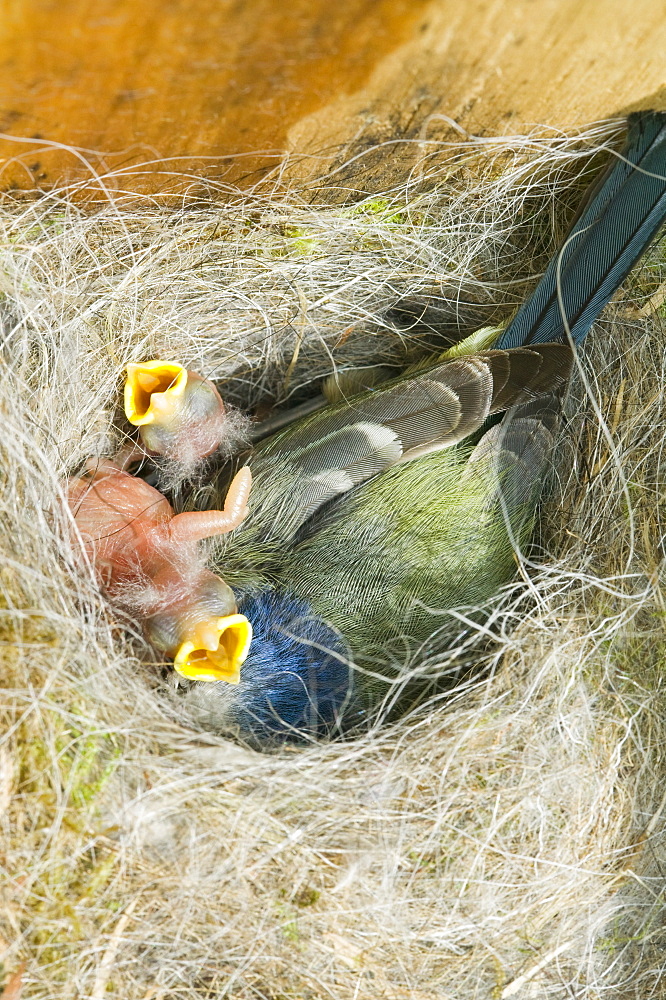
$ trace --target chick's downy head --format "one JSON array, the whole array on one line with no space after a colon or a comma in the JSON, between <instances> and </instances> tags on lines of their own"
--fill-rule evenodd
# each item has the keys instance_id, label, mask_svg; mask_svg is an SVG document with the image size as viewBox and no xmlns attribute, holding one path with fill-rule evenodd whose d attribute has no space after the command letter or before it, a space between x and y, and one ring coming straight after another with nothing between
<instances>
[{"instance_id":1,"label":"chick's downy head","mask_svg":"<svg viewBox=\"0 0 666 1000\"><path fill-rule=\"evenodd\" d=\"M154 646L173 658L176 671L186 678L205 682L218 681L234 684L239 683L241 667L247 656L252 638L252 626L246 617L237 611L235 595L227 583L203 567L195 579L191 579L181 588L165 588L164 601L157 611L145 621L146 635Z\"/></svg>"},{"instance_id":2,"label":"chick's downy head","mask_svg":"<svg viewBox=\"0 0 666 1000\"><path fill-rule=\"evenodd\" d=\"M213 382L173 362L152 360L144 362L128 364L124 395L125 414L130 423L139 428L139 437L144 447L153 454L173 459L184 465L191 465L215 451L223 437L226 418L225 406Z\"/></svg>"}]
</instances>

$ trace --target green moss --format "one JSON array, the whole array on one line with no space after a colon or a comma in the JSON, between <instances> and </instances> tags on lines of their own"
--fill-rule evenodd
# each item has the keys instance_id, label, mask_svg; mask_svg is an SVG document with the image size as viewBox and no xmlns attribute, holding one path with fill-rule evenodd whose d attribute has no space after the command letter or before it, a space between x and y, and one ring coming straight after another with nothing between
<instances>
[{"instance_id":1,"label":"green moss","mask_svg":"<svg viewBox=\"0 0 666 1000\"><path fill-rule=\"evenodd\" d=\"M275 905L277 915L280 920L280 929L284 938L291 943L296 943L302 938L298 924L298 916L291 906L285 902L277 902Z\"/></svg>"},{"instance_id":2,"label":"green moss","mask_svg":"<svg viewBox=\"0 0 666 1000\"><path fill-rule=\"evenodd\" d=\"M45 235L52 236L61 234L65 231L67 223L67 216L65 212L54 212L41 218L39 223L14 233L8 237L9 244L20 244L44 239Z\"/></svg>"},{"instance_id":3,"label":"green moss","mask_svg":"<svg viewBox=\"0 0 666 1000\"><path fill-rule=\"evenodd\" d=\"M306 229L296 226L285 227L284 234L287 244L287 250L290 255L294 253L304 255L309 255L315 252L321 246L321 238L308 232Z\"/></svg>"},{"instance_id":4,"label":"green moss","mask_svg":"<svg viewBox=\"0 0 666 1000\"><path fill-rule=\"evenodd\" d=\"M624 949L629 945L642 944L648 942L657 933L661 932L663 925L663 915L664 893L655 898L655 904L659 903L662 905L654 905L652 913L646 916L637 930L633 931L630 927L625 913L621 913L614 917L607 926L605 935L598 937L597 944L599 949L608 953L614 953Z\"/></svg>"},{"instance_id":5,"label":"green moss","mask_svg":"<svg viewBox=\"0 0 666 1000\"><path fill-rule=\"evenodd\" d=\"M72 760L71 775L73 782L71 789L72 802L77 806L91 805L101 792L116 769L121 753L120 749L112 736L98 736L94 734L81 737L78 755Z\"/></svg>"},{"instance_id":6,"label":"green moss","mask_svg":"<svg viewBox=\"0 0 666 1000\"><path fill-rule=\"evenodd\" d=\"M94 822L101 809L101 798L120 760L122 749L116 736L103 732L86 732L71 725L64 727L61 712L44 710L40 716L38 730L32 718L20 727L15 745L18 765L17 801L30 801L31 809L29 817L19 810L16 821L24 823L26 843L23 855L23 872L17 864L16 875L18 885L27 880L25 894L16 910L25 916L23 933L27 947L43 967L49 967L49 977L54 982L66 981L73 949L78 941L89 940L98 924L100 906L112 911L120 906L111 898L105 900L104 895L118 870L119 855L110 841L97 835ZM68 718L84 715L77 706L69 706Z\"/></svg>"},{"instance_id":7,"label":"green moss","mask_svg":"<svg viewBox=\"0 0 666 1000\"><path fill-rule=\"evenodd\" d=\"M387 225L398 226L413 225L421 221L421 216L412 212L408 213L404 207L398 208L387 197L375 197L366 200L346 210L345 214L350 217L368 216Z\"/></svg>"},{"instance_id":8,"label":"green moss","mask_svg":"<svg viewBox=\"0 0 666 1000\"><path fill-rule=\"evenodd\" d=\"M419 213L397 206L384 196L368 199L352 207L341 210L341 217L348 219L367 219L372 225L372 233L365 234L361 225L358 234L362 248L380 250L379 246L375 246L376 240L370 237L376 236L376 228L378 223L389 228L413 228L422 222L423 216ZM297 224L287 224L282 227L281 234L282 239L277 243L267 241L264 252L273 257L307 256L327 252L320 230Z\"/></svg>"},{"instance_id":9,"label":"green moss","mask_svg":"<svg viewBox=\"0 0 666 1000\"><path fill-rule=\"evenodd\" d=\"M298 892L294 897L294 903L299 907L303 908L312 906L319 900L321 893L312 887L305 887Z\"/></svg>"},{"instance_id":10,"label":"green moss","mask_svg":"<svg viewBox=\"0 0 666 1000\"><path fill-rule=\"evenodd\" d=\"M422 851L413 850L408 852L407 856L412 866L412 870L427 874L433 874L437 872L444 859L440 854L431 851L424 854Z\"/></svg>"}]
</instances>

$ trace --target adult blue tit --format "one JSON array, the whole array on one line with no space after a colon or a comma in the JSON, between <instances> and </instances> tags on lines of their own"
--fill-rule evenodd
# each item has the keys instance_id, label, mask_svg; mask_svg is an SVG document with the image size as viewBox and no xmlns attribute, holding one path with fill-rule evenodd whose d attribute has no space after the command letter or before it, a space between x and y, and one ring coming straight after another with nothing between
<instances>
[{"instance_id":1,"label":"adult blue tit","mask_svg":"<svg viewBox=\"0 0 666 1000\"><path fill-rule=\"evenodd\" d=\"M251 622L254 636L237 684L194 682L183 694L189 706L207 728L236 737L259 749L356 733L376 720L388 705L413 704L415 690L405 681L405 666L423 651L456 650L462 629L456 608L479 619L500 588L515 576L515 547L528 541L555 438L562 393L569 379L575 347L656 234L666 214L666 115L647 111L630 116L626 146L588 194L565 240L534 292L503 331L482 331L436 361L306 417L258 444L250 463L254 480L248 516L240 528L222 541L214 556L214 567L235 589L240 610Z\"/></svg>"}]
</instances>

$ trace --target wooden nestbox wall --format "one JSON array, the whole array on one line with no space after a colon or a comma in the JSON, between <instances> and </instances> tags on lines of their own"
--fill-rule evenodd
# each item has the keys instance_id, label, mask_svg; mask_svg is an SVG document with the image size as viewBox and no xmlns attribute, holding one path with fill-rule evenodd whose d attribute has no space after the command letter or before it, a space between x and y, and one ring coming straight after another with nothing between
<instances>
[{"instance_id":1,"label":"wooden nestbox wall","mask_svg":"<svg viewBox=\"0 0 666 1000\"><path fill-rule=\"evenodd\" d=\"M252 183L287 153L295 154L301 173L315 173L355 142L438 134L444 115L476 134L512 133L535 123L567 128L640 108L666 106L663 53L666 49L664 6L653 0L416 0L291 0L285 4L270 0L172 0L70 0L65 4L47 0L4 1L0 28L0 186L43 189L86 173L88 162L98 171L123 170L123 187L147 191L162 191L170 182L164 171L185 171L234 183ZM77 147L78 153L57 148L57 143Z\"/></svg>"}]
</instances>

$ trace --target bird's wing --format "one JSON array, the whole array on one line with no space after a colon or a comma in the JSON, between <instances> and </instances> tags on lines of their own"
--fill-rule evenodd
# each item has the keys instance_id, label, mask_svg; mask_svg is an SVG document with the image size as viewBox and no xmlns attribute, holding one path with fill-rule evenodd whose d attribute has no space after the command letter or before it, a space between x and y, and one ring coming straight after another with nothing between
<instances>
[{"instance_id":1,"label":"bird's wing","mask_svg":"<svg viewBox=\"0 0 666 1000\"><path fill-rule=\"evenodd\" d=\"M469 478L478 478L480 473L489 485L485 506L498 508L498 515L516 536L520 536L527 521L531 521L553 450L560 417L560 398L555 392L510 408L500 422L488 430L471 453L461 477L462 485Z\"/></svg>"},{"instance_id":2,"label":"bird's wing","mask_svg":"<svg viewBox=\"0 0 666 1000\"><path fill-rule=\"evenodd\" d=\"M559 398L553 395L514 406L504 419L486 432L475 448L441 451L401 468L394 468L338 498L312 516L303 527L295 547L287 552L280 568L280 582L293 596L310 602L315 612L346 635L355 654L363 658L380 649L399 649L403 639L409 648L445 626L449 607L482 607L513 574L515 553L528 538L552 452L558 420Z\"/></svg>"},{"instance_id":3,"label":"bird's wing","mask_svg":"<svg viewBox=\"0 0 666 1000\"><path fill-rule=\"evenodd\" d=\"M567 380L571 366L571 351L566 344L548 344L505 351L487 351L439 364L410 378L400 380L313 415L310 419L270 439L257 452L251 467L256 478L280 477L280 465L285 461L290 467L291 510L299 509L289 528L293 531L326 502L395 465L455 445L480 429L488 416L548 392L557 391Z\"/></svg>"}]
</instances>

